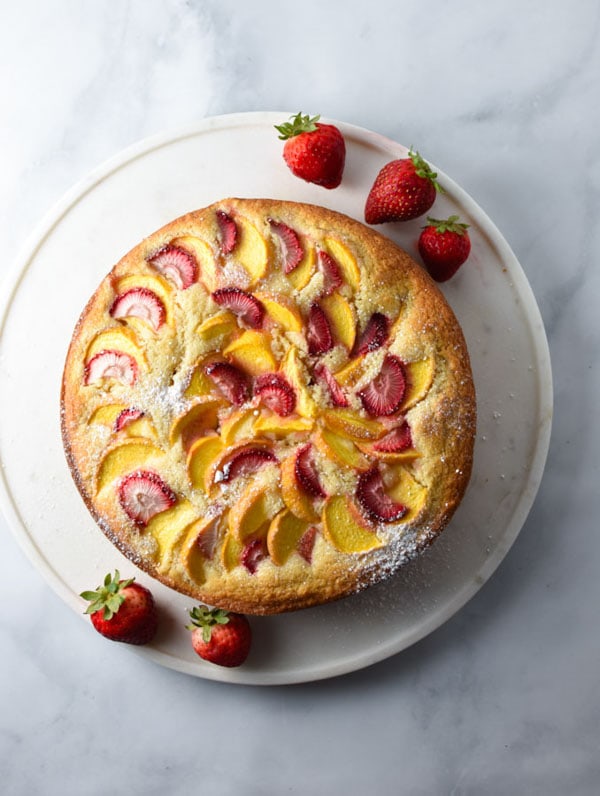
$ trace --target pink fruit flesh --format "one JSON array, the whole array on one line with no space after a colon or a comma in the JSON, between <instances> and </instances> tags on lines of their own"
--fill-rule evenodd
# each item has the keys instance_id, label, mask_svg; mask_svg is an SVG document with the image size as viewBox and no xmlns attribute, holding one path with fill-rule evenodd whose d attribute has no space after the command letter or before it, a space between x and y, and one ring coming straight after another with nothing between
<instances>
[{"instance_id":1,"label":"pink fruit flesh","mask_svg":"<svg viewBox=\"0 0 600 796\"><path fill-rule=\"evenodd\" d=\"M241 555L241 560L243 565L251 575L255 573L261 561L268 557L268 553L265 539L259 538L255 538L248 542L244 548Z\"/></svg>"},{"instance_id":2,"label":"pink fruit flesh","mask_svg":"<svg viewBox=\"0 0 600 796\"><path fill-rule=\"evenodd\" d=\"M158 272L173 283L178 289L185 290L197 281L198 273L198 267L194 256L186 250L177 246L168 245L147 261L158 271Z\"/></svg>"},{"instance_id":3,"label":"pink fruit flesh","mask_svg":"<svg viewBox=\"0 0 600 796\"><path fill-rule=\"evenodd\" d=\"M293 229L282 222L273 219L269 219L270 226L272 230L278 237L280 241L282 249L284 265L284 273L289 274L296 268L303 259L304 253L297 233Z\"/></svg>"},{"instance_id":4,"label":"pink fruit flesh","mask_svg":"<svg viewBox=\"0 0 600 796\"><path fill-rule=\"evenodd\" d=\"M244 323L251 328L258 328L262 326L264 315L264 308L261 302L254 295L235 287L226 287L218 290L212 293L213 300L220 306L230 310Z\"/></svg>"},{"instance_id":5,"label":"pink fruit flesh","mask_svg":"<svg viewBox=\"0 0 600 796\"><path fill-rule=\"evenodd\" d=\"M220 240L221 250L223 254L228 254L232 252L236 245L238 236L237 226L233 218L224 211L220 209L216 211L216 216L220 233Z\"/></svg>"},{"instance_id":6,"label":"pink fruit flesh","mask_svg":"<svg viewBox=\"0 0 600 796\"><path fill-rule=\"evenodd\" d=\"M117 296L110 309L110 315L117 319L136 317L146 321L156 332L161 327L165 320L166 314L164 304L152 290L140 287L135 287Z\"/></svg>"},{"instance_id":7,"label":"pink fruit flesh","mask_svg":"<svg viewBox=\"0 0 600 796\"><path fill-rule=\"evenodd\" d=\"M127 475L121 479L118 489L118 496L120 504L127 515L138 525L145 527L154 516L170 508L176 501L176 496L172 491L157 474L151 471L137 471Z\"/></svg>"},{"instance_id":8,"label":"pink fruit flesh","mask_svg":"<svg viewBox=\"0 0 600 796\"><path fill-rule=\"evenodd\" d=\"M317 532L316 527L312 526L301 536L297 549L299 554L308 564L312 564L312 558Z\"/></svg>"},{"instance_id":9,"label":"pink fruit flesh","mask_svg":"<svg viewBox=\"0 0 600 796\"><path fill-rule=\"evenodd\" d=\"M115 431L119 432L131 423L144 415L144 412L138 409L132 408L128 408L121 411L117 417L115 423Z\"/></svg>"},{"instance_id":10,"label":"pink fruit flesh","mask_svg":"<svg viewBox=\"0 0 600 796\"><path fill-rule=\"evenodd\" d=\"M205 368L205 373L209 376L226 399L235 405L241 405L247 401L249 397L248 381L245 373L230 363L221 361L208 364Z\"/></svg>"},{"instance_id":11,"label":"pink fruit flesh","mask_svg":"<svg viewBox=\"0 0 600 796\"><path fill-rule=\"evenodd\" d=\"M343 390L329 369L324 364L319 364L314 371L316 377L324 381L328 389L330 397L334 406L339 407L345 407L349 406L349 402L345 395Z\"/></svg>"},{"instance_id":12,"label":"pink fruit flesh","mask_svg":"<svg viewBox=\"0 0 600 796\"><path fill-rule=\"evenodd\" d=\"M292 413L296 404L296 396L294 390L284 377L273 373L270 373L259 376L256 382L254 392L267 407L282 417L286 417Z\"/></svg>"},{"instance_id":13,"label":"pink fruit flesh","mask_svg":"<svg viewBox=\"0 0 600 796\"><path fill-rule=\"evenodd\" d=\"M320 482L318 474L312 456L312 445L309 443L298 450L295 463L295 473L296 479L300 486L309 494L314 497L321 498L325 498L327 495Z\"/></svg>"},{"instance_id":14,"label":"pink fruit flesh","mask_svg":"<svg viewBox=\"0 0 600 796\"><path fill-rule=\"evenodd\" d=\"M377 451L394 453L409 449L413 447L411 431L408 422L404 421L402 424L396 427L373 445L373 449Z\"/></svg>"},{"instance_id":15,"label":"pink fruit flesh","mask_svg":"<svg viewBox=\"0 0 600 796\"><path fill-rule=\"evenodd\" d=\"M112 378L131 386L135 383L138 373L138 368L136 360L128 354L115 350L103 350L95 355L86 363L84 377L84 384L89 385L95 383L105 378Z\"/></svg>"},{"instance_id":16,"label":"pink fruit flesh","mask_svg":"<svg viewBox=\"0 0 600 796\"><path fill-rule=\"evenodd\" d=\"M308 317L307 332L306 337L310 354L316 356L329 351L333 346L333 338L330 326L326 316L321 307L316 303L311 306Z\"/></svg>"},{"instance_id":17,"label":"pink fruit flesh","mask_svg":"<svg viewBox=\"0 0 600 796\"><path fill-rule=\"evenodd\" d=\"M236 454L225 464L215 480L222 482L229 482L240 476L245 476L256 471L266 464L279 462L277 458L273 452L265 448L251 447L240 451Z\"/></svg>"},{"instance_id":18,"label":"pink fruit flesh","mask_svg":"<svg viewBox=\"0 0 600 796\"><path fill-rule=\"evenodd\" d=\"M324 286L323 295L327 296L333 293L339 287L343 284L343 279L339 266L332 256L323 250L319 250L318 255L318 265L323 277Z\"/></svg>"},{"instance_id":19,"label":"pink fruit flesh","mask_svg":"<svg viewBox=\"0 0 600 796\"><path fill-rule=\"evenodd\" d=\"M376 467L360 475L356 492L356 498L371 520L386 522L393 522L402 518L407 512L407 507L392 500L384 491L384 484L382 476Z\"/></svg>"},{"instance_id":20,"label":"pink fruit flesh","mask_svg":"<svg viewBox=\"0 0 600 796\"><path fill-rule=\"evenodd\" d=\"M376 417L390 415L397 411L404 397L406 386L406 379L403 364L398 358L392 355L386 355L379 373L359 394L364 407L369 414Z\"/></svg>"},{"instance_id":21,"label":"pink fruit flesh","mask_svg":"<svg viewBox=\"0 0 600 796\"><path fill-rule=\"evenodd\" d=\"M389 322L387 317L381 313L374 313L369 320L364 330L357 340L352 353L353 356L359 356L378 349L386 342L389 332Z\"/></svg>"}]
</instances>

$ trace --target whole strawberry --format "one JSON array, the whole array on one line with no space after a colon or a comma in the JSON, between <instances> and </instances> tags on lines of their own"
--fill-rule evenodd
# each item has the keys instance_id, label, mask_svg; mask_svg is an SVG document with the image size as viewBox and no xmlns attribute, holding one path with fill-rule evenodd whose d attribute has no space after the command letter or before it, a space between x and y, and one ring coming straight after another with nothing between
<instances>
[{"instance_id":1,"label":"whole strawberry","mask_svg":"<svg viewBox=\"0 0 600 796\"><path fill-rule=\"evenodd\" d=\"M369 193L365 207L365 221L370 224L378 224L387 222L411 220L427 212L435 202L436 192L443 192L436 180L437 175L420 155L410 149L408 158L391 161L380 170Z\"/></svg>"},{"instance_id":2,"label":"whole strawberry","mask_svg":"<svg viewBox=\"0 0 600 796\"><path fill-rule=\"evenodd\" d=\"M471 244L467 230L469 225L459 222L458 215L451 215L447 220L439 220L428 217L428 225L424 227L419 237L418 248L423 261L431 276L438 282L443 282L452 277L469 256Z\"/></svg>"},{"instance_id":3,"label":"whole strawberry","mask_svg":"<svg viewBox=\"0 0 600 796\"><path fill-rule=\"evenodd\" d=\"M320 116L303 115L299 112L296 116L290 117L291 121L276 126L280 140L285 140L283 156L288 166L294 175L308 182L332 189L341 183L345 162L345 141L339 129L333 125L319 123Z\"/></svg>"},{"instance_id":4,"label":"whole strawberry","mask_svg":"<svg viewBox=\"0 0 600 796\"><path fill-rule=\"evenodd\" d=\"M121 580L119 571L115 570L114 576L106 575L103 586L99 586L96 591L83 591L80 596L91 603L85 613L90 614L92 623L96 630L110 640L139 645L147 644L154 636L157 630L158 620L154 599L150 591L142 585L135 583L135 579Z\"/></svg>"},{"instance_id":5,"label":"whole strawberry","mask_svg":"<svg viewBox=\"0 0 600 796\"><path fill-rule=\"evenodd\" d=\"M192 632L191 637L192 645L196 653L202 658L208 661L224 667L235 667L241 665L246 659L249 653L251 644L251 629L247 618L241 614L228 612L217 608L211 609L201 604L190 611L191 624L186 626Z\"/></svg>"}]
</instances>

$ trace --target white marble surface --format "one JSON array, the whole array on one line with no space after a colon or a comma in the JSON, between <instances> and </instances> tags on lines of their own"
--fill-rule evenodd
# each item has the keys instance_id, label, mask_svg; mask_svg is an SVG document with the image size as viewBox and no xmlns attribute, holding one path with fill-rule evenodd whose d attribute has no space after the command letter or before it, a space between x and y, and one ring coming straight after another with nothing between
<instances>
[{"instance_id":1,"label":"white marble surface","mask_svg":"<svg viewBox=\"0 0 600 796\"><path fill-rule=\"evenodd\" d=\"M600 16L594 0L485 3L410 2L322 3L136 1L126 2L24 0L0 5L4 44L0 50L2 278L40 217L75 182L109 156L144 136L185 126L208 115L250 110L304 109L371 128L419 149L467 190L494 219L519 257L537 298L547 328L555 379L555 420L549 460L537 500L517 542L493 578L459 614L418 645L371 668L333 680L293 687L235 687L188 677L141 660L126 647L105 642L60 601L26 559L1 518L0 643L0 778L3 794L209 793L236 794L597 794L600 786L600 686L598 486L599 272L600 161L598 155L600 51L597 45Z\"/></svg>"}]
</instances>

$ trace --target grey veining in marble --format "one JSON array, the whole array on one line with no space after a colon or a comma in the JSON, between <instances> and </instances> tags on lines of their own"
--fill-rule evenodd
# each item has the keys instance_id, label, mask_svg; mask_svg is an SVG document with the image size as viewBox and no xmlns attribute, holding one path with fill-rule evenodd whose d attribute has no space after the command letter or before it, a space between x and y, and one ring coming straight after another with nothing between
<instances>
[{"instance_id":1,"label":"grey veining in marble","mask_svg":"<svg viewBox=\"0 0 600 796\"><path fill-rule=\"evenodd\" d=\"M0 783L6 796L127 793L162 794L408 794L413 795L596 794L600 791L599 470L600 232L599 6L593 0L501 3L377 0L371 3L184 1L23 0L17 4L0 3L3 39L0 55L2 278L37 221L72 184L108 157L145 136L185 126L207 115L249 110L306 110L364 126L417 147L469 192L491 216L513 247L533 288L545 322L552 355L555 386L555 420L548 463L538 497L519 538L493 578L460 613L421 643L374 667L330 681L284 688L234 687L184 676L139 659L125 647L107 644L61 602L27 560L1 519Z\"/></svg>"}]
</instances>

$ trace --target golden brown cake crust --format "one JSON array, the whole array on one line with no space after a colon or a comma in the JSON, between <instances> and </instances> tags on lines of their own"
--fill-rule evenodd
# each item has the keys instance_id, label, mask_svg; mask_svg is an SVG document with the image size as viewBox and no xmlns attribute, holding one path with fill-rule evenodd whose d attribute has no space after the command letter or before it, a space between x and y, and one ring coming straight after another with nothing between
<instances>
[{"instance_id":1,"label":"golden brown cake crust","mask_svg":"<svg viewBox=\"0 0 600 796\"><path fill-rule=\"evenodd\" d=\"M103 532L135 564L170 587L204 602L248 613L269 615L338 599L386 577L432 542L445 527L463 497L471 472L476 417L474 388L465 340L454 314L428 274L388 238L348 217L313 205L262 199L228 199L178 218L142 241L111 270L89 301L76 326L66 360L61 397L62 433L68 463L83 500ZM206 362L231 361L238 367L281 373L296 389L296 409L286 418L269 411L256 397L244 407L231 406L218 391L207 392ZM157 472L173 498L173 505L144 524L131 520L119 498L119 486L129 472ZM385 418L370 417L361 403L361 391L376 377L386 355L404 362L407 388L400 410ZM278 460L222 486L217 475L204 490L205 465L259 440ZM408 505L408 513L396 522L375 521L356 497L357 483L374 466L383 474L393 500ZM251 330L209 296L213 290L233 285L259 298L267 320L262 328ZM290 497L281 479L290 462L307 443L327 499L302 491ZM149 261L170 244L193 254L198 266L198 279L184 290ZM110 315L117 297L134 289L150 290L165 310L158 328L138 317ZM337 345L321 356L310 356L306 342L306 318L315 302L326 309ZM375 312L384 315L389 322L387 342L363 356L350 356L352 334L360 335ZM134 363L135 376L91 378L91 360L106 351L124 352ZM407 421L413 444L402 456L373 451L383 432L368 424L385 425L384 434ZM305 257L288 276L282 262L286 252L272 221L287 225L298 233ZM314 372L316 362L324 363L343 385L350 407L338 408ZM344 277L333 299L325 297L319 251L333 257ZM224 255L217 209L235 221L239 237L232 252ZM327 442L350 438L351 466L332 454ZM255 538L262 554L255 567L243 566L244 550ZM348 516L355 520L358 535L340 539L336 535ZM115 423L122 410L135 408L141 415L117 430ZM290 532L277 536L275 517L292 514ZM347 426L345 412L366 421L366 429ZM209 437L218 457L202 458ZM215 317L223 324L208 331L202 324ZM280 430L291 420L298 420L299 430ZM205 423L200 444L195 417ZM253 347L239 351L243 334ZM344 499L351 514L336 512ZM304 381L300 389L293 383L294 373ZM352 316L355 331L344 321Z\"/></svg>"}]
</instances>

